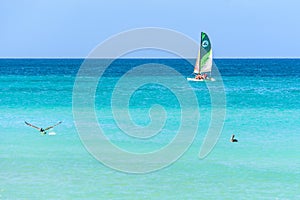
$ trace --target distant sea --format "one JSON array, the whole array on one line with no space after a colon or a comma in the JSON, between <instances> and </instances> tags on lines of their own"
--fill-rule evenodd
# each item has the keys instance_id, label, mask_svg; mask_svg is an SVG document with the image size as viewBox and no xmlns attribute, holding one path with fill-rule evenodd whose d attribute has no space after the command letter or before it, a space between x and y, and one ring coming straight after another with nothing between
<instances>
[{"instance_id":1,"label":"distant sea","mask_svg":"<svg viewBox=\"0 0 300 200\"><path fill-rule=\"evenodd\" d=\"M82 59L0 59L0 199L161 199L300 199L300 61L296 59L216 59L215 62L222 76L226 94L226 117L223 130L215 147L205 159L199 159L198 154L205 133L210 123L210 103L208 90L205 83L188 83L198 97L201 118L199 123L200 129L194 142L181 158L171 165L155 172L137 175L116 171L104 165L93 157L85 148L76 130L72 110L72 93L76 75L83 61ZM103 97L96 99L95 105L97 112L101 109L101 115L105 117L105 129L114 143L131 151L144 152L164 145L171 140L178 125L177 115L181 109L173 92L166 92L166 88L152 86L144 86L133 97L130 111L137 124L149 124L147 111L153 100L164 107L167 113L176 117L165 124L165 133L152 138L150 142L143 140L139 142L133 142L130 137L123 137L114 121L110 108L110 100L113 87L105 87L97 91ZM185 60L179 59L121 59L113 62L102 77L104 82L115 84L128 70L143 64L154 63L170 66L184 76L190 76L194 67ZM60 121L64 122L52 130L56 135L42 135L35 129L25 125L24 120L37 126L46 127ZM228 142L232 134L236 135L238 143Z\"/></svg>"}]
</instances>

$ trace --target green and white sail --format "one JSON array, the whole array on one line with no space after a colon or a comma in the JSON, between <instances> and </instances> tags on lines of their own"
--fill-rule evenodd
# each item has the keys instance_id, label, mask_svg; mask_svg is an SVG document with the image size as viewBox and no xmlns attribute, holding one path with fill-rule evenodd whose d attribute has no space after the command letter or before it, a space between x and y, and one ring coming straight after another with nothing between
<instances>
[{"instance_id":1,"label":"green and white sail","mask_svg":"<svg viewBox=\"0 0 300 200\"><path fill-rule=\"evenodd\" d=\"M194 69L194 73L198 74L201 73L207 73L211 72L212 66L212 51L211 44L209 38L207 34L203 32L201 32L201 40L197 58L196 63Z\"/></svg>"}]
</instances>

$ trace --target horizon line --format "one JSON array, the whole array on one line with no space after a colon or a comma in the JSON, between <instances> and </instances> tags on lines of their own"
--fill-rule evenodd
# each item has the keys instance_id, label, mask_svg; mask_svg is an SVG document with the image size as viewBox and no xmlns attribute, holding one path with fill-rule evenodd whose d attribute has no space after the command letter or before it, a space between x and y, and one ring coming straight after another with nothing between
<instances>
[{"instance_id":1,"label":"horizon line","mask_svg":"<svg viewBox=\"0 0 300 200\"><path fill-rule=\"evenodd\" d=\"M100 58L94 57L95 58L79 57L0 57L0 59L184 59L184 58L178 57L126 57L112 58L108 57L104 58ZM212 59L300 59L300 57L215 57ZM185 58L186 59L196 59L196 57L191 57L189 58Z\"/></svg>"}]
</instances>

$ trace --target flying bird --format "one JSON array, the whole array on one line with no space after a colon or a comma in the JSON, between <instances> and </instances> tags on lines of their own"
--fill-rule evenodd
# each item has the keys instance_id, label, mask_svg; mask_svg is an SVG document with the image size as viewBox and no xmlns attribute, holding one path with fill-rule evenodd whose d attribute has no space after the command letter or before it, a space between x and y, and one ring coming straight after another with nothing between
<instances>
[{"instance_id":1,"label":"flying bird","mask_svg":"<svg viewBox=\"0 0 300 200\"><path fill-rule=\"evenodd\" d=\"M34 128L38 130L39 130L39 132L43 134L47 134L47 132L46 131L53 128L58 125L62 123L61 121L54 125L50 126L46 128L41 128L31 124L25 121L25 124Z\"/></svg>"}]
</instances>

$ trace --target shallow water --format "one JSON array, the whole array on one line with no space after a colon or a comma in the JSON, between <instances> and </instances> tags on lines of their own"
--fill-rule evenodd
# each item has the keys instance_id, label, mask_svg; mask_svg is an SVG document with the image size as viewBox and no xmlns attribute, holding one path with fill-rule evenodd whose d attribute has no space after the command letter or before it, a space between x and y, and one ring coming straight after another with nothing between
<instances>
[{"instance_id":1,"label":"shallow water","mask_svg":"<svg viewBox=\"0 0 300 200\"><path fill-rule=\"evenodd\" d=\"M198 133L190 148L175 162L166 168L147 174L128 174L111 169L95 159L85 148L76 130L72 110L72 94L75 76L83 60L63 59L0 59L0 167L0 199L299 199L300 161L299 138L300 128L300 60L279 59L261 60L235 59L215 60L224 82L226 94L226 117L222 133L212 152L204 159L198 159L199 151L210 122L211 101L206 83L189 83L191 87L176 86L177 91L193 90L198 98L200 117ZM171 142L180 126L181 114L181 106L175 94L162 86L154 84L145 85L135 92L129 102L129 110L133 121L141 127L150 124L149 107L159 104L163 107L167 116L163 129L158 135L147 139L139 139L126 136L118 127L111 111L112 91L119 78L127 71L138 65L151 62L168 65L180 72L184 76L188 76L193 68L186 61L173 59L150 60L126 59L115 61L104 75L97 89L95 100L96 115L107 137L116 145L130 152L143 153L156 151ZM25 125L24 120L40 126L45 127L60 121L64 122L53 130L57 135L43 136L37 131ZM239 142L234 144L229 142L231 134L235 134ZM125 108L120 103L115 108L118 112ZM194 109L193 104L184 109ZM127 92L117 93L122 97ZM125 86L130 90L131 86Z\"/></svg>"}]
</instances>

